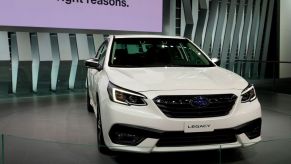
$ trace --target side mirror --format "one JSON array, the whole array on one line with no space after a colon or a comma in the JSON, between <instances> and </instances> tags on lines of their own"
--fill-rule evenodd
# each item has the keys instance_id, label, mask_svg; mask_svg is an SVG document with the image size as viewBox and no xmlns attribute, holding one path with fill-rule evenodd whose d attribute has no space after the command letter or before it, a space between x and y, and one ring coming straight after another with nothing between
<instances>
[{"instance_id":1,"label":"side mirror","mask_svg":"<svg viewBox=\"0 0 291 164\"><path fill-rule=\"evenodd\" d=\"M86 60L85 62L85 66L88 68L95 69L99 71L103 70L102 69L102 67L97 59L93 58L93 59Z\"/></svg>"},{"instance_id":2,"label":"side mirror","mask_svg":"<svg viewBox=\"0 0 291 164\"><path fill-rule=\"evenodd\" d=\"M213 58L210 60L218 66L220 66L221 62L220 59L216 58Z\"/></svg>"}]
</instances>

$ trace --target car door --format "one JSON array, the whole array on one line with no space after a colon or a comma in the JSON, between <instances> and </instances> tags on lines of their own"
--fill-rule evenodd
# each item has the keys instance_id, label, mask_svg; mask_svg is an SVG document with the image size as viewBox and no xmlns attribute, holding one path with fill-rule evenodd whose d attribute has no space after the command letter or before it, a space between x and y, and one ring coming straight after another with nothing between
<instances>
[{"instance_id":1,"label":"car door","mask_svg":"<svg viewBox=\"0 0 291 164\"><path fill-rule=\"evenodd\" d=\"M89 93L94 102L95 106L96 104L96 95L98 83L102 70L100 71L99 71L96 69L90 69L89 67L88 74L88 81ZM106 54L108 45L108 40L104 41L98 50L96 55L95 58L99 61L100 65L102 65L103 67L104 63Z\"/></svg>"}]
</instances>

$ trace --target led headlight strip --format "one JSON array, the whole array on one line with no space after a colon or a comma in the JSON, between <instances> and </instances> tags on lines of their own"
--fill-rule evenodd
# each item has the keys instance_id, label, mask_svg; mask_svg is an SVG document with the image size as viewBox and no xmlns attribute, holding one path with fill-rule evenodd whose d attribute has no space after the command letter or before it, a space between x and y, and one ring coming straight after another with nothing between
<instances>
[{"instance_id":1,"label":"led headlight strip","mask_svg":"<svg viewBox=\"0 0 291 164\"><path fill-rule=\"evenodd\" d=\"M124 89L115 85L111 83L109 83L108 87L108 91L110 99L114 102L126 105L144 106L148 105L147 104L144 99L146 99L146 97L144 95L137 93L133 91L130 91L126 89Z\"/></svg>"}]
</instances>

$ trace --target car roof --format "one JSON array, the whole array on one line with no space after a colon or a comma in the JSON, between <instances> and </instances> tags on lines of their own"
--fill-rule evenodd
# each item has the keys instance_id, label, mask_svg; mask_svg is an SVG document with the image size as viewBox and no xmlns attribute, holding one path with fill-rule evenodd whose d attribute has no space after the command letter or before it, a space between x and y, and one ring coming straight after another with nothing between
<instances>
[{"instance_id":1,"label":"car roof","mask_svg":"<svg viewBox=\"0 0 291 164\"><path fill-rule=\"evenodd\" d=\"M174 39L185 39L184 37L176 36L159 35L112 35L116 38L159 38Z\"/></svg>"}]
</instances>

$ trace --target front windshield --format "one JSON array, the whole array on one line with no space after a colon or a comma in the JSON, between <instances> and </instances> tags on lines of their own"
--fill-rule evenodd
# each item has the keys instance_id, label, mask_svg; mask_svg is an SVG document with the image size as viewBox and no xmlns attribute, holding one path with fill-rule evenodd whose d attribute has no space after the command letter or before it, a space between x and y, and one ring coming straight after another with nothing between
<instances>
[{"instance_id":1,"label":"front windshield","mask_svg":"<svg viewBox=\"0 0 291 164\"><path fill-rule=\"evenodd\" d=\"M215 66L191 43L185 39L170 39L148 38L120 38L115 40L113 44L111 55L109 63L109 66L114 67L208 67Z\"/></svg>"}]
</instances>

